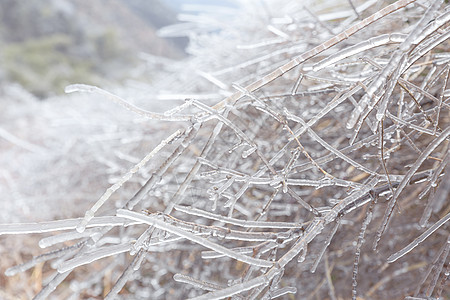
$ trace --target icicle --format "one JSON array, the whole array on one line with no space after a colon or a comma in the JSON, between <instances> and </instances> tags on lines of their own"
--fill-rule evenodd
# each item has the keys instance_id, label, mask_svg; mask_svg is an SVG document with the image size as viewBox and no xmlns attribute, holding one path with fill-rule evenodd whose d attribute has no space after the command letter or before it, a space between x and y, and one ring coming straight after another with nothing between
<instances>
[{"instance_id":1,"label":"icicle","mask_svg":"<svg viewBox=\"0 0 450 300\"><path fill-rule=\"evenodd\" d=\"M289 294L296 294L297 292L297 288L295 287L284 287L282 288L276 289L275 291L271 293L271 299L273 299Z\"/></svg>"},{"instance_id":2,"label":"icicle","mask_svg":"<svg viewBox=\"0 0 450 300\"><path fill-rule=\"evenodd\" d=\"M371 203L364 219L359 233L356 249L352 276L352 300L356 300L357 298L357 277L359 265L361 248L365 240L364 238L367 227L370 223L372 219L373 208L377 200L376 197L375 198Z\"/></svg>"},{"instance_id":3,"label":"icicle","mask_svg":"<svg viewBox=\"0 0 450 300\"><path fill-rule=\"evenodd\" d=\"M302 248L301 253L301 255L299 255L297 261L298 263L302 263L305 260L307 252L307 245L306 245Z\"/></svg>"}]
</instances>

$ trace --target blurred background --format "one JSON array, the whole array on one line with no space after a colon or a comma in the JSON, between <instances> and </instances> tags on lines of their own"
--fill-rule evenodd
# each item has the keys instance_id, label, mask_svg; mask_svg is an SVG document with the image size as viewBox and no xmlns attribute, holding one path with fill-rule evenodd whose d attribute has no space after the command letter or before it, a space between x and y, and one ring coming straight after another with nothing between
<instances>
[{"instance_id":1,"label":"blurred background","mask_svg":"<svg viewBox=\"0 0 450 300\"><path fill-rule=\"evenodd\" d=\"M182 59L187 55L185 49L188 43L187 37L174 37L160 38L157 33L158 29L178 22L177 17L186 5L195 6L218 4L228 6L236 5L231 1L185 1L152 0L148 1L138 0L117 0L109 1L103 0L87 1L41 1L37 0L25 1L3 0L0 4L0 79L2 83L17 83L38 98L43 99L50 96L62 94L65 86L75 82L81 82L89 84L122 84L126 79L135 78L147 81L151 80L151 72L143 74L139 57L143 53L174 59Z\"/></svg>"},{"instance_id":2,"label":"blurred background","mask_svg":"<svg viewBox=\"0 0 450 300\"><path fill-rule=\"evenodd\" d=\"M45 220L49 218L78 216L104 188L114 181L114 174L120 175L129 165L147 152L158 132L167 125L145 122L146 126L135 125L144 120L98 96L84 94L66 95L63 90L67 85L77 83L94 85L116 93L149 110L165 110L170 103L156 98L163 88L175 90L169 78L189 60L189 35L194 33L189 22L192 16L225 12L238 6L236 1L166 0L110 0L79 1L57 0L45 1L35 0L25 1L1 0L0 5L0 204L4 209L0 213L0 223ZM201 32L218 30L207 25ZM187 85L180 90L190 90Z\"/></svg>"}]
</instances>

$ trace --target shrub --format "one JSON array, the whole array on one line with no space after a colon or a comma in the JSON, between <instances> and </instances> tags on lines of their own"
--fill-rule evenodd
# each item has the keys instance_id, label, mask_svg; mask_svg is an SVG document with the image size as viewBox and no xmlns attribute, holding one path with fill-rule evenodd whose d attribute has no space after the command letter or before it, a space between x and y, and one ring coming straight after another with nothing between
<instances>
[{"instance_id":1,"label":"shrub","mask_svg":"<svg viewBox=\"0 0 450 300\"><path fill-rule=\"evenodd\" d=\"M450 215L448 209L449 175L449 98L448 9L435 0L430 6L409 0L401 0L376 10L377 1L366 2L353 9L339 10L329 5L315 8L321 15L299 8L298 1L267 4L267 15L259 7L241 10L260 17L241 16L233 21L238 25L207 33L201 25L190 31L192 59L174 66L176 77L161 75L164 81L160 86L183 90L186 102L163 113L153 113L137 107L115 95L92 86L72 85L66 91L97 92L143 117L187 124L166 137L144 158L110 186L83 218L40 223L0 225L0 234L69 231L43 238L38 245L46 248L66 241L68 246L35 256L30 262L8 269L5 274L12 275L50 259L55 272L35 299L45 298L64 280L69 281L73 295L83 297L94 295L125 298L270 299L293 293L300 298L377 298L381 299L447 297L449 237L446 227ZM148 161L154 161L144 182L129 196L98 212L112 194L144 167ZM225 99L215 104L200 101L207 91L209 100L225 94ZM223 63L243 61L224 70ZM194 69L201 78L192 82ZM194 22L182 26L192 29ZM187 84L174 84L174 79Z\"/></svg>"}]
</instances>

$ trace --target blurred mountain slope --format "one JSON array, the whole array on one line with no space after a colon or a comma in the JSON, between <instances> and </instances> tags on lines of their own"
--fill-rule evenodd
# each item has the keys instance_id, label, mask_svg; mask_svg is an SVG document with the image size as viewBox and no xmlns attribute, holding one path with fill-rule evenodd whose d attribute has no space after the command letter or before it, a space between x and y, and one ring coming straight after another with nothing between
<instances>
[{"instance_id":1,"label":"blurred mountain slope","mask_svg":"<svg viewBox=\"0 0 450 300\"><path fill-rule=\"evenodd\" d=\"M26 1L0 0L0 80L17 82L40 98L62 93L64 86L76 82L95 84L117 83L127 77L129 72L139 63L136 58L138 53L143 52L176 59L184 56L183 43L174 43L158 37L156 33L157 27L176 22L176 13L157 0L147 1L98 0L90 1L68 1L64 0L43 2L35 0Z\"/></svg>"}]
</instances>

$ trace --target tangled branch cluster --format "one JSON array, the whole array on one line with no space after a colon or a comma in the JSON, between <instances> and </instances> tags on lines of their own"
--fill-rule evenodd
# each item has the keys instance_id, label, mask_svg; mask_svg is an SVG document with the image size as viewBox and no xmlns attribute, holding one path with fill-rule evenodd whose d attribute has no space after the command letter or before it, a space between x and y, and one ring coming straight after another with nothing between
<instances>
[{"instance_id":1,"label":"tangled branch cluster","mask_svg":"<svg viewBox=\"0 0 450 300\"><path fill-rule=\"evenodd\" d=\"M75 295L104 294L107 299L132 297L212 299L270 299L292 294L299 298L340 299L352 297L394 299L406 297L422 299L448 297L450 235L446 230L450 216L448 196L450 190L449 147L450 126L448 81L450 55L448 45L450 10L440 1L399 0L393 4L379 7L378 1L369 1L344 10L331 7L317 8L321 16L297 5L297 1L285 1L281 16L261 15L259 22L266 22L261 32L256 32L236 50L235 29L227 29L215 34L205 34L199 16L197 31L191 33L191 62L177 68L178 75L163 79L186 81L176 86L191 96L181 105L162 113L146 111L115 95L95 87L73 84L66 91L93 92L108 98L143 117L186 124L184 128L174 131L111 186L82 218L30 224L8 224L0 226L0 234L65 231L42 239L38 244L45 249L63 242L70 244L33 258L30 262L8 269L7 276L26 270L43 261L53 260L54 274L36 297L42 300L79 268L90 270L89 277L73 276L70 287ZM126 186L134 189L134 196L120 200L118 207L99 212L110 196L157 156L143 184ZM206 56L204 51L219 41L224 48ZM202 79L195 83L188 81L194 67ZM240 63L223 69L227 56ZM201 100L207 92L209 99L226 98L216 104ZM105 289L105 273L111 283L110 289Z\"/></svg>"}]
</instances>

